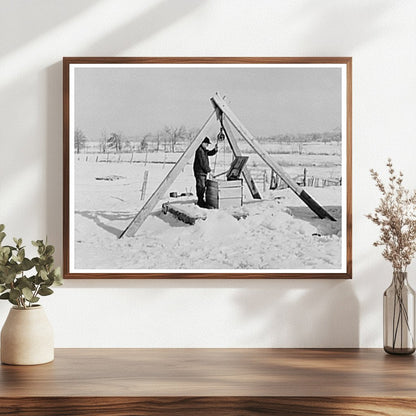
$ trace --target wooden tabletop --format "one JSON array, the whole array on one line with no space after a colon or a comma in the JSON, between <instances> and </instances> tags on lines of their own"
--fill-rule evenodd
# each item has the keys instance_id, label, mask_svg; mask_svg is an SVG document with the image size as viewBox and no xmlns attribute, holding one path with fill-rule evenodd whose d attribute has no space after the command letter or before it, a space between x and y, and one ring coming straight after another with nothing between
<instances>
[{"instance_id":1,"label":"wooden tabletop","mask_svg":"<svg viewBox=\"0 0 416 416\"><path fill-rule=\"evenodd\" d=\"M15 366L1 365L0 370L0 404L18 403L24 397L28 407L31 403L32 413L24 413L21 408L19 414L38 414L32 409L37 404L57 406L52 414L59 415L58 402L77 403L77 409L81 412L84 403L91 405L91 398L102 398L97 403L108 403L107 410L116 413L106 413L103 409L99 414L164 414L159 408L158 413L151 413L151 403L164 403L164 410L169 409L168 403L193 403L193 415L210 413L199 413L194 409L204 409L203 402L226 409L226 404L239 407L238 413L216 411L216 415L255 415L249 411L261 406L262 414L343 414L334 412L334 406L349 406L349 415L359 415L367 413L352 413L351 406L356 406L362 411L371 409L362 406L388 406L401 412L385 414L416 415L416 362L414 356L391 356L378 349L57 349L54 362L38 366ZM132 407L111 408L111 403L136 405L147 403L142 413L131 413ZM318 413L312 413L309 407L315 404L322 407ZM302 404L306 412L289 413ZM286 413L279 413L277 407L286 403ZM186 414L185 407L176 413L170 408L171 412L166 414ZM72 414L94 414L89 406L89 412ZM43 406L42 415L49 414Z\"/></svg>"}]
</instances>

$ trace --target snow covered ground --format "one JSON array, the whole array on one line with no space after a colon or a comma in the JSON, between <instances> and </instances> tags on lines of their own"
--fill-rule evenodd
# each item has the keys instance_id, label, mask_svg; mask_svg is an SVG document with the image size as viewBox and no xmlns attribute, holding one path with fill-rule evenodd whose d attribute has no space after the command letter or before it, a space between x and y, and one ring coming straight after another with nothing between
<instances>
[{"instance_id":1,"label":"snow covered ground","mask_svg":"<svg viewBox=\"0 0 416 416\"><path fill-rule=\"evenodd\" d=\"M225 210L206 210L207 219L198 221L195 225L188 225L178 220L171 214L162 214L160 205L169 199L169 192L196 192L191 163L187 166L138 231L134 237L118 237L173 165L149 163L106 163L80 158L75 160L74 230L74 271L114 271L118 269L142 271L171 270L191 271L199 270L230 271L263 270L295 270L340 269L342 256L341 209L341 187L305 188L321 205L325 206L338 221L321 220L289 189L262 192L263 201L253 201L246 189L243 210L247 215L244 219L237 220L232 214L233 209ZM150 171L146 195L141 199L142 182L145 170ZM335 164L325 167L330 172L340 169Z\"/></svg>"}]
</instances>

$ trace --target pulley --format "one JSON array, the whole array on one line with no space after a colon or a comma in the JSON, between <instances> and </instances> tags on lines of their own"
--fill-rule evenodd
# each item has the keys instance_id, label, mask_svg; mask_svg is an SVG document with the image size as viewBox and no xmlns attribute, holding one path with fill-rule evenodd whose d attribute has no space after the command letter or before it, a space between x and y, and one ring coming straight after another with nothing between
<instances>
[{"instance_id":1,"label":"pulley","mask_svg":"<svg viewBox=\"0 0 416 416\"><path fill-rule=\"evenodd\" d=\"M217 142L220 142L225 140L225 135L222 127L221 127L219 132L217 136Z\"/></svg>"}]
</instances>

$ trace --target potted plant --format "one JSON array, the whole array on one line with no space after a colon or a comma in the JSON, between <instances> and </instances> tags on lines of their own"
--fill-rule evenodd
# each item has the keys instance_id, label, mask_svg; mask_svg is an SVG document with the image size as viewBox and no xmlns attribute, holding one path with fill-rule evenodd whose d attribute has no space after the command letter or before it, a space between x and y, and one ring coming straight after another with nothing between
<instances>
[{"instance_id":1,"label":"potted plant","mask_svg":"<svg viewBox=\"0 0 416 416\"><path fill-rule=\"evenodd\" d=\"M31 241L37 249L38 256L31 258L26 257L26 252L21 238L14 238L14 245L2 245L6 235L4 231L4 225L0 223L0 299L8 300L13 306L10 310L1 332L1 361L6 364L25 365L41 364L52 361L54 357L54 350L53 331L42 306L37 304L41 296L47 296L53 293L51 286L63 284L59 266L54 268L54 246L47 244L43 240Z\"/></svg>"},{"instance_id":2,"label":"potted plant","mask_svg":"<svg viewBox=\"0 0 416 416\"><path fill-rule=\"evenodd\" d=\"M410 286L407 279L407 267L411 264L416 252L416 191L411 191L403 186L403 173L394 171L392 160L388 159L387 166L389 174L388 184L384 184L375 170L370 170L373 179L381 194L381 199L379 205L372 214L366 215L370 220L380 227L380 236L373 246L384 246L382 256L392 264L393 276L391 284L384 293L383 300L383 330L384 351L393 354L412 354L415 350L415 292Z\"/></svg>"}]
</instances>

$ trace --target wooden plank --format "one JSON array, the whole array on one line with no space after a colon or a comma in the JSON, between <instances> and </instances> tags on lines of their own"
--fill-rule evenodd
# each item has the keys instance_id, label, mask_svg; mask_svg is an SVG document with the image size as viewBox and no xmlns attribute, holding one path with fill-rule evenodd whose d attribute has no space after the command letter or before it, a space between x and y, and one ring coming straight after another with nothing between
<instances>
[{"instance_id":1,"label":"wooden plank","mask_svg":"<svg viewBox=\"0 0 416 416\"><path fill-rule=\"evenodd\" d=\"M232 207L241 207L242 205L241 201L241 197L237 198L219 198L219 209L224 209Z\"/></svg>"},{"instance_id":2,"label":"wooden plank","mask_svg":"<svg viewBox=\"0 0 416 416\"><path fill-rule=\"evenodd\" d=\"M220 181L217 181L219 190L220 189L237 188L239 188L239 190L242 186L242 180L238 180L228 181L218 180Z\"/></svg>"},{"instance_id":3,"label":"wooden plank","mask_svg":"<svg viewBox=\"0 0 416 416\"><path fill-rule=\"evenodd\" d=\"M220 189L231 188L241 188L242 186L242 180L240 179L229 181L214 179L207 179L207 186L210 188Z\"/></svg>"},{"instance_id":4,"label":"wooden plank","mask_svg":"<svg viewBox=\"0 0 416 416\"><path fill-rule=\"evenodd\" d=\"M223 119L223 129L230 145L231 149L235 156L242 156L242 153L238 145L238 142L233 134L232 129L230 125L226 119ZM253 198L256 199L262 199L259 191L255 183L247 166L244 166L243 171L242 169L242 174Z\"/></svg>"},{"instance_id":5,"label":"wooden plank","mask_svg":"<svg viewBox=\"0 0 416 416\"><path fill-rule=\"evenodd\" d=\"M210 116L197 135L161 183L147 201L142 208L127 227L118 238L121 238L125 235L130 237L134 235L154 208L162 196L167 192L169 188L185 166L188 161L193 155L207 134L211 125L215 120L215 110Z\"/></svg>"},{"instance_id":6,"label":"wooden plank","mask_svg":"<svg viewBox=\"0 0 416 416\"><path fill-rule=\"evenodd\" d=\"M181 203L171 203L167 202L162 205L162 209L163 213L167 214L168 212L172 214L181 221L190 225L194 225L196 221L201 220L206 220L207 217L205 213L201 212L201 210L197 208L193 202L187 204Z\"/></svg>"},{"instance_id":7,"label":"wooden plank","mask_svg":"<svg viewBox=\"0 0 416 416\"><path fill-rule=\"evenodd\" d=\"M240 198L241 201L242 190L241 187L234 187L232 188L223 188L219 189L218 193L220 199L229 198Z\"/></svg>"},{"instance_id":8,"label":"wooden plank","mask_svg":"<svg viewBox=\"0 0 416 416\"><path fill-rule=\"evenodd\" d=\"M64 67L70 64L93 64L102 63L113 64L117 63L128 64L142 64L146 63L169 64L222 64L311 64L342 64L351 63L352 57L329 57L325 56L319 57L315 56L311 57L243 57L64 57L63 60Z\"/></svg>"},{"instance_id":9,"label":"wooden plank","mask_svg":"<svg viewBox=\"0 0 416 416\"><path fill-rule=\"evenodd\" d=\"M141 200L144 200L146 192L148 179L149 173L149 172L147 169L144 173L144 177L141 192Z\"/></svg>"},{"instance_id":10,"label":"wooden plank","mask_svg":"<svg viewBox=\"0 0 416 416\"><path fill-rule=\"evenodd\" d=\"M227 349L162 349L111 349L99 348L61 349L57 348L55 356L55 361L41 366L0 366L0 397L45 396L53 397L62 396L200 396L318 396L337 397L341 396L408 397L416 398L416 361L413 356L394 357L385 354L382 349L238 349L233 348Z\"/></svg>"},{"instance_id":11,"label":"wooden plank","mask_svg":"<svg viewBox=\"0 0 416 416\"><path fill-rule=\"evenodd\" d=\"M414 416L416 412L416 403L413 398L345 397L326 397L322 391L322 397L301 397L297 396L285 397L239 396L195 397L184 396L164 397L121 397L117 396L107 397L23 397L18 399L12 398L0 398L0 415L39 416L88 416L92 415L113 416L223 416L309 416L313 415L326 416L342 415L355 416L377 415L394 416Z\"/></svg>"},{"instance_id":12,"label":"wooden plank","mask_svg":"<svg viewBox=\"0 0 416 416\"><path fill-rule=\"evenodd\" d=\"M243 169L245 166L249 158L248 156L235 156L227 173L226 176L227 181L231 181L234 180L239 179Z\"/></svg>"},{"instance_id":13,"label":"wooden plank","mask_svg":"<svg viewBox=\"0 0 416 416\"><path fill-rule=\"evenodd\" d=\"M337 221L330 214L288 175L286 173L283 169L261 146L250 132L245 127L217 92L211 99L224 114L230 122L242 136L264 161L270 167L277 172L277 173L282 179L300 198L307 206L321 218L328 218L333 221Z\"/></svg>"}]
</instances>

